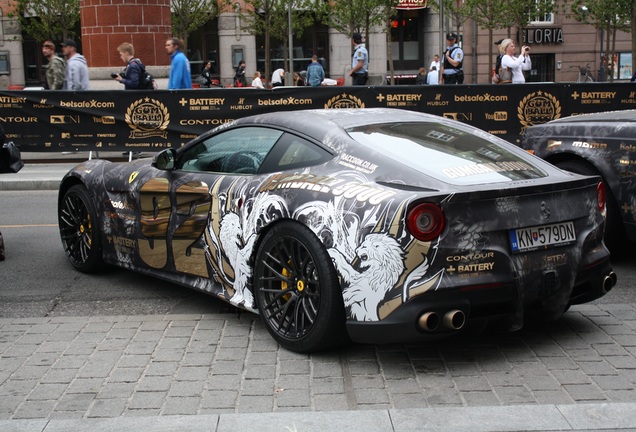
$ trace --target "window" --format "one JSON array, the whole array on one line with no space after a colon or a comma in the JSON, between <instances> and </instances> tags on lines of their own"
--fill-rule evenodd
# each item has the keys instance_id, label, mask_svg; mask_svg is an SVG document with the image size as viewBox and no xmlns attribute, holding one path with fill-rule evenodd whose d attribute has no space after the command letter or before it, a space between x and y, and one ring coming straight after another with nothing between
<instances>
[{"instance_id":1,"label":"window","mask_svg":"<svg viewBox=\"0 0 636 432\"><path fill-rule=\"evenodd\" d=\"M357 127L346 130L351 137L371 150L405 165L424 174L448 183L459 185L505 182L545 177L545 173L512 150L490 139L487 134L480 136L459 125L438 122L415 122L411 123L399 123L377 124Z\"/></svg>"},{"instance_id":2,"label":"window","mask_svg":"<svg viewBox=\"0 0 636 432\"><path fill-rule=\"evenodd\" d=\"M256 174L259 170L264 159L284 132L273 129L261 127L241 127L222 132L197 143L184 151L177 162L177 168L186 171L198 171L239 174Z\"/></svg>"},{"instance_id":3,"label":"window","mask_svg":"<svg viewBox=\"0 0 636 432\"><path fill-rule=\"evenodd\" d=\"M540 13L538 15L530 17L529 22L531 24L539 25L546 24L550 24L554 23L554 18L553 14L554 4L552 0L536 0L537 8Z\"/></svg>"},{"instance_id":4,"label":"window","mask_svg":"<svg viewBox=\"0 0 636 432\"><path fill-rule=\"evenodd\" d=\"M262 172L275 172L317 165L326 162L332 158L332 154L315 144L305 139L289 133L286 133L278 142L263 165Z\"/></svg>"}]
</instances>

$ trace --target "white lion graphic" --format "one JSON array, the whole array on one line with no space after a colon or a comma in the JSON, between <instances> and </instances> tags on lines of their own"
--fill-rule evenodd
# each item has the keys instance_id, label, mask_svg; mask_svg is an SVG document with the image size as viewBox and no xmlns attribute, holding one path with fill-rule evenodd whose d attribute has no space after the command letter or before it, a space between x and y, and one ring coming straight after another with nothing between
<instances>
[{"instance_id":1,"label":"white lion graphic","mask_svg":"<svg viewBox=\"0 0 636 432\"><path fill-rule=\"evenodd\" d=\"M362 271L355 270L342 253L334 248L329 249L329 253L343 281L346 286L343 291L344 305L350 309L351 317L359 321L379 321L378 307L388 291L393 288L404 270L403 252L395 239L386 234L370 234L365 237L364 241L356 250L356 255L360 262L359 267Z\"/></svg>"},{"instance_id":2,"label":"white lion graphic","mask_svg":"<svg viewBox=\"0 0 636 432\"><path fill-rule=\"evenodd\" d=\"M230 301L237 304L243 304L248 307L253 307L253 297L251 292L247 287L248 281L251 276L251 269L249 265L249 257L252 251L255 239L255 235L250 235L245 245L243 245L243 232L239 217L236 213L227 213L221 221L220 232L219 237L225 253L231 266L234 270L234 276L233 287L235 292Z\"/></svg>"}]
</instances>

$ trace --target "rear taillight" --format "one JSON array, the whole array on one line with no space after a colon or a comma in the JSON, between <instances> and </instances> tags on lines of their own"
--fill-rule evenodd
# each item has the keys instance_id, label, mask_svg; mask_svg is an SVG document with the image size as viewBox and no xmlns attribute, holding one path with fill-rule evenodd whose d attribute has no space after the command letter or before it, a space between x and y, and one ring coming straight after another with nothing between
<instances>
[{"instance_id":1,"label":"rear taillight","mask_svg":"<svg viewBox=\"0 0 636 432\"><path fill-rule=\"evenodd\" d=\"M411 235L417 239L423 241L430 241L438 237L443 231L446 223L444 214L442 210L438 205L431 203L422 203L411 209L407 215L407 228Z\"/></svg>"},{"instance_id":2,"label":"rear taillight","mask_svg":"<svg viewBox=\"0 0 636 432\"><path fill-rule=\"evenodd\" d=\"M606 193L606 189L604 184L602 181L598 183L596 193L597 191L597 204L599 212L601 212L604 216L605 214L606 204L606 200L607 196Z\"/></svg>"}]
</instances>

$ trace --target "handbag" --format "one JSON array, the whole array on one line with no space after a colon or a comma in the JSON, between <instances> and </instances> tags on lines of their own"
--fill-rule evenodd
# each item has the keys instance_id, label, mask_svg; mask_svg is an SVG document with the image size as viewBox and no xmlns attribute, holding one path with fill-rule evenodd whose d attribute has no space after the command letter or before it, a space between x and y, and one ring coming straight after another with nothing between
<instances>
[{"instance_id":1,"label":"handbag","mask_svg":"<svg viewBox=\"0 0 636 432\"><path fill-rule=\"evenodd\" d=\"M511 83L512 81L512 72L510 68L506 67L502 67L500 68L500 72L498 75L498 80L495 84L500 84Z\"/></svg>"},{"instance_id":2,"label":"handbag","mask_svg":"<svg viewBox=\"0 0 636 432\"><path fill-rule=\"evenodd\" d=\"M0 173L17 173L24 166L24 162L22 161L20 152L16 145L12 142L4 143L0 149Z\"/></svg>"},{"instance_id":3,"label":"handbag","mask_svg":"<svg viewBox=\"0 0 636 432\"><path fill-rule=\"evenodd\" d=\"M202 87L206 87L208 86L208 82L206 78L200 75L196 79L195 77L195 82L201 86Z\"/></svg>"}]
</instances>

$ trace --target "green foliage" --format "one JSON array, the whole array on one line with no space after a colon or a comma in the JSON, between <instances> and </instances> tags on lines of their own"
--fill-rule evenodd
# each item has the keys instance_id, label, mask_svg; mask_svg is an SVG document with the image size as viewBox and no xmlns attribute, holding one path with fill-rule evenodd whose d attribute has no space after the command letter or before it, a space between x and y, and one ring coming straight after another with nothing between
<instances>
[{"instance_id":1,"label":"green foliage","mask_svg":"<svg viewBox=\"0 0 636 432\"><path fill-rule=\"evenodd\" d=\"M74 28L80 17L80 0L9 0L9 6L15 11L7 15L11 18L17 18L22 29L39 43L48 40L60 40L75 36L74 32L70 29Z\"/></svg>"},{"instance_id":2,"label":"green foliage","mask_svg":"<svg viewBox=\"0 0 636 432\"><path fill-rule=\"evenodd\" d=\"M284 42L284 46L287 47L289 36L289 14L291 6L291 33L299 38L304 30L320 19L325 14L325 9L322 3L312 0L245 0L246 8L240 11L240 17L248 31L254 35L263 35L265 40L265 77L269 77L271 60L270 39L274 38ZM284 59L288 58L287 51Z\"/></svg>"},{"instance_id":3,"label":"green foliage","mask_svg":"<svg viewBox=\"0 0 636 432\"><path fill-rule=\"evenodd\" d=\"M624 31L629 32L634 24L632 19L636 10L636 0L613 0L609 1L605 0L565 0L563 6L565 12L571 17L580 22L591 25L598 29L604 30L607 34L605 52L608 60L604 67L606 71L606 76L613 82L613 70L614 66L613 61L615 51L616 35L617 31ZM635 39L632 34L632 47L634 48Z\"/></svg>"},{"instance_id":4,"label":"green foliage","mask_svg":"<svg viewBox=\"0 0 636 432\"><path fill-rule=\"evenodd\" d=\"M223 0L219 2L215 0L170 0L171 10L172 33L186 44L189 35L204 25L210 20L218 16L221 10L227 6L227 2Z\"/></svg>"}]
</instances>

